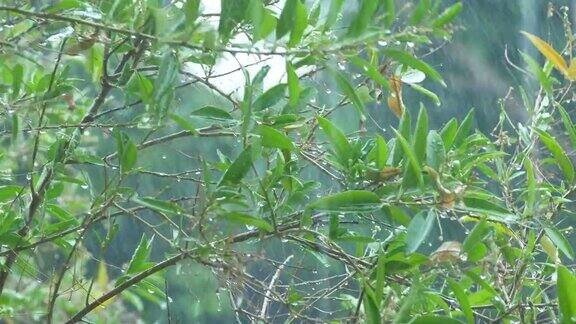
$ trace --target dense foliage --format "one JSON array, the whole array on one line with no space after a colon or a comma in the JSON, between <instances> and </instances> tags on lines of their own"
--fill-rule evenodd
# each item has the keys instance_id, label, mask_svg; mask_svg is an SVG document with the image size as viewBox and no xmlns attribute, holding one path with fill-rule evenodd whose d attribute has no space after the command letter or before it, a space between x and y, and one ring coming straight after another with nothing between
<instances>
[{"instance_id":1,"label":"dense foliage","mask_svg":"<svg viewBox=\"0 0 576 324\"><path fill-rule=\"evenodd\" d=\"M498 123L476 127L475 110L435 127L429 115L442 113L441 92L449 96L453 87L427 59L442 49L465 23L456 18L465 7L461 2L434 0L406 1L382 0L223 0L219 1L103 0L19 1L0 1L0 253L0 314L7 323L42 322L236 322L500 323L573 322L576 318L576 278L569 263L573 260L571 208L576 187L573 152L576 147L576 129L571 118L576 63L571 60L574 38L567 9L548 6L549 21L565 33L560 42L549 41L537 30L523 33L539 57L515 49L510 57L501 51L511 69L531 80L529 84L512 85L491 111Z\"/></svg>"}]
</instances>

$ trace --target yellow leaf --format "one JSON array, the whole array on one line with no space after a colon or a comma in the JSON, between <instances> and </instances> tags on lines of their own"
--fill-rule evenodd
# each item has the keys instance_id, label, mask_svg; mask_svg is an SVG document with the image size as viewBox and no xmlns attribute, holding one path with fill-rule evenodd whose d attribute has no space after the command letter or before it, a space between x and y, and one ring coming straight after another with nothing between
<instances>
[{"instance_id":1,"label":"yellow leaf","mask_svg":"<svg viewBox=\"0 0 576 324\"><path fill-rule=\"evenodd\" d=\"M402 170L402 169L397 167L393 167L385 166L380 172L380 180L385 181L390 179L400 174Z\"/></svg>"},{"instance_id":2,"label":"yellow leaf","mask_svg":"<svg viewBox=\"0 0 576 324\"><path fill-rule=\"evenodd\" d=\"M398 118L401 118L403 111L402 91L401 82L399 77L394 76L390 78L390 83L392 91L391 95L388 97L387 102L390 109Z\"/></svg>"},{"instance_id":3,"label":"yellow leaf","mask_svg":"<svg viewBox=\"0 0 576 324\"><path fill-rule=\"evenodd\" d=\"M566 77L571 81L572 81L576 80L576 58L575 58L571 61L570 65L567 70Z\"/></svg>"},{"instance_id":4,"label":"yellow leaf","mask_svg":"<svg viewBox=\"0 0 576 324\"><path fill-rule=\"evenodd\" d=\"M566 62L560 54L550 45L546 42L540 38L534 35L524 31L522 32L532 43L549 61L553 63L556 68L562 73L569 78L569 70Z\"/></svg>"},{"instance_id":5,"label":"yellow leaf","mask_svg":"<svg viewBox=\"0 0 576 324\"><path fill-rule=\"evenodd\" d=\"M460 242L456 241L444 241L438 249L431 254L430 261L435 264L442 263L451 263L460 260L462 246Z\"/></svg>"},{"instance_id":6,"label":"yellow leaf","mask_svg":"<svg viewBox=\"0 0 576 324\"><path fill-rule=\"evenodd\" d=\"M100 288L104 292L107 288L109 279L108 278L106 264L104 260L100 260L97 276L96 280L99 290Z\"/></svg>"},{"instance_id":7,"label":"yellow leaf","mask_svg":"<svg viewBox=\"0 0 576 324\"><path fill-rule=\"evenodd\" d=\"M100 260L98 268L98 271L96 275L96 283L94 291L96 295L102 294L108 290L109 283L109 279L107 271L107 266L104 260ZM98 312L104 309L108 306L114 302L115 298L111 298L101 304L98 308L93 311Z\"/></svg>"},{"instance_id":8,"label":"yellow leaf","mask_svg":"<svg viewBox=\"0 0 576 324\"><path fill-rule=\"evenodd\" d=\"M560 261L556 247L552 242L547 235L543 235L541 239L540 240L541 245L545 253L556 263Z\"/></svg>"}]
</instances>

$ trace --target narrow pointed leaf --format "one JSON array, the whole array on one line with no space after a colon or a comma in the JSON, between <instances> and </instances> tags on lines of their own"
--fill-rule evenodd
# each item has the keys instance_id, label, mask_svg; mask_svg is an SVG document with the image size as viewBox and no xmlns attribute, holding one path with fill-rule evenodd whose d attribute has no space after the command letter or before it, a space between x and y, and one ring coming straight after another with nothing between
<instances>
[{"instance_id":1,"label":"narrow pointed leaf","mask_svg":"<svg viewBox=\"0 0 576 324\"><path fill-rule=\"evenodd\" d=\"M563 319L562 323L568 323L573 322L574 318L576 318L576 276L569 269L564 266L559 266L557 270L557 284L558 300L560 311L562 315Z\"/></svg>"},{"instance_id":2,"label":"narrow pointed leaf","mask_svg":"<svg viewBox=\"0 0 576 324\"><path fill-rule=\"evenodd\" d=\"M379 207L380 201L379 196L370 191L362 190L350 190L323 197L308 205L308 209L327 211L359 211L372 210Z\"/></svg>"},{"instance_id":3,"label":"narrow pointed leaf","mask_svg":"<svg viewBox=\"0 0 576 324\"><path fill-rule=\"evenodd\" d=\"M416 58L409 53L405 51L397 49L385 49L383 52L386 56L404 65L411 67L420 71L424 73L429 77L436 81L440 82L444 86L446 86L440 74L428 64Z\"/></svg>"},{"instance_id":4,"label":"narrow pointed leaf","mask_svg":"<svg viewBox=\"0 0 576 324\"><path fill-rule=\"evenodd\" d=\"M462 288L458 282L451 278L448 278L448 284L453 292L459 304L461 310L464 314L469 324L473 324L475 323L474 319L474 315L467 295L463 288Z\"/></svg>"},{"instance_id":5,"label":"narrow pointed leaf","mask_svg":"<svg viewBox=\"0 0 576 324\"><path fill-rule=\"evenodd\" d=\"M552 225L545 224L544 229L546 234L558 249L571 260L575 259L574 258L574 251L570 243L562 233Z\"/></svg>"},{"instance_id":6,"label":"narrow pointed leaf","mask_svg":"<svg viewBox=\"0 0 576 324\"><path fill-rule=\"evenodd\" d=\"M415 215L408 226L407 230L406 247L406 254L410 254L414 253L427 238L431 231L433 227L434 223L436 219L436 213L434 209L431 209L427 212L429 213L421 212Z\"/></svg>"},{"instance_id":7,"label":"narrow pointed leaf","mask_svg":"<svg viewBox=\"0 0 576 324\"><path fill-rule=\"evenodd\" d=\"M260 128L260 133L262 137L262 145L266 147L270 147L275 148L291 150L294 146L290 138L283 133L269 126L261 125Z\"/></svg>"},{"instance_id":8,"label":"narrow pointed leaf","mask_svg":"<svg viewBox=\"0 0 576 324\"><path fill-rule=\"evenodd\" d=\"M409 163L415 175L420 186L423 187L424 183L420 165L420 162L417 157L408 141L397 131L395 130L397 142L400 144Z\"/></svg>"},{"instance_id":9,"label":"narrow pointed leaf","mask_svg":"<svg viewBox=\"0 0 576 324\"><path fill-rule=\"evenodd\" d=\"M219 181L219 186L226 185L235 185L239 183L245 176L249 171L252 166L252 147L248 146L236 159L229 167L223 176L220 182Z\"/></svg>"},{"instance_id":10,"label":"narrow pointed leaf","mask_svg":"<svg viewBox=\"0 0 576 324\"><path fill-rule=\"evenodd\" d=\"M326 135L335 152L337 157L342 165L346 166L352 150L352 146L351 146L343 132L328 120L321 117L317 117L318 123Z\"/></svg>"},{"instance_id":11,"label":"narrow pointed leaf","mask_svg":"<svg viewBox=\"0 0 576 324\"><path fill-rule=\"evenodd\" d=\"M564 150L556 140L556 139L547 133L543 131L538 131L538 134L542 142L552 154L563 172L568 182L571 183L574 181L575 172L574 167L570 159Z\"/></svg>"},{"instance_id":12,"label":"narrow pointed leaf","mask_svg":"<svg viewBox=\"0 0 576 324\"><path fill-rule=\"evenodd\" d=\"M521 32L524 34L540 52L542 54L562 73L566 75L568 68L567 64L563 57L550 45L539 37L524 31Z\"/></svg>"},{"instance_id":13,"label":"narrow pointed leaf","mask_svg":"<svg viewBox=\"0 0 576 324\"><path fill-rule=\"evenodd\" d=\"M244 225L253 226L265 231L269 232L273 232L274 230L273 226L269 223L263 219L258 218L245 214L237 212L234 212L221 215L221 218L225 219L231 222Z\"/></svg>"},{"instance_id":14,"label":"narrow pointed leaf","mask_svg":"<svg viewBox=\"0 0 576 324\"><path fill-rule=\"evenodd\" d=\"M461 2L457 2L457 3L447 8L432 22L432 26L436 28L442 27L455 19L458 14L462 11L463 6Z\"/></svg>"}]
</instances>

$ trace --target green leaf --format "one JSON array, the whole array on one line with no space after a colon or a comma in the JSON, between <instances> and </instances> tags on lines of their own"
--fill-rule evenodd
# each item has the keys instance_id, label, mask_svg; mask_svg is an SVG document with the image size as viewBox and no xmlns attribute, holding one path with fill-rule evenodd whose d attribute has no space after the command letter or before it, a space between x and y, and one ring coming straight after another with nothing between
<instances>
[{"instance_id":1,"label":"green leaf","mask_svg":"<svg viewBox=\"0 0 576 324\"><path fill-rule=\"evenodd\" d=\"M245 12L249 4L249 0L236 0L232 1L228 0L220 0L221 9L220 18L218 30L221 38L225 42L229 39L232 31L245 17Z\"/></svg>"},{"instance_id":2,"label":"green leaf","mask_svg":"<svg viewBox=\"0 0 576 324\"><path fill-rule=\"evenodd\" d=\"M385 13L384 18L385 26L386 28L390 28L393 24L395 17L396 13L395 6L395 0L384 0L384 9Z\"/></svg>"},{"instance_id":3,"label":"green leaf","mask_svg":"<svg viewBox=\"0 0 576 324\"><path fill-rule=\"evenodd\" d=\"M135 198L134 201L138 204L159 212L178 215L179 215L185 212L181 207L174 203L169 201L160 200L155 198L149 197L144 197L140 198Z\"/></svg>"},{"instance_id":4,"label":"green leaf","mask_svg":"<svg viewBox=\"0 0 576 324\"><path fill-rule=\"evenodd\" d=\"M382 170L386 165L388 158L388 149L387 144L385 140L382 136L378 135L377 134L376 141L376 165L379 170Z\"/></svg>"},{"instance_id":5,"label":"green leaf","mask_svg":"<svg viewBox=\"0 0 576 324\"><path fill-rule=\"evenodd\" d=\"M92 78L92 82L97 82L101 79L103 66L104 54L104 44L97 43L90 48L86 57L86 61L85 65Z\"/></svg>"},{"instance_id":6,"label":"green leaf","mask_svg":"<svg viewBox=\"0 0 576 324\"><path fill-rule=\"evenodd\" d=\"M349 81L344 75L344 74L339 71L332 68L329 68L328 70L335 80L337 85L340 90L354 105L358 111L360 115L360 119L363 120L365 119L365 111L364 104L357 94L352 85Z\"/></svg>"},{"instance_id":7,"label":"green leaf","mask_svg":"<svg viewBox=\"0 0 576 324\"><path fill-rule=\"evenodd\" d=\"M413 324L461 324L461 322L457 320L450 317L445 316L433 315L426 315L418 317L417 318L410 322L408 323Z\"/></svg>"},{"instance_id":8,"label":"green leaf","mask_svg":"<svg viewBox=\"0 0 576 324\"><path fill-rule=\"evenodd\" d=\"M148 78L140 73L136 73L136 77L138 89L138 93L140 97L140 98L145 104L149 105L153 105L154 103L154 85L152 81Z\"/></svg>"},{"instance_id":9,"label":"green leaf","mask_svg":"<svg viewBox=\"0 0 576 324\"><path fill-rule=\"evenodd\" d=\"M364 309L366 316L366 323L373 324L381 324L382 322L378 305L376 297L374 293L370 287L366 282L364 285Z\"/></svg>"},{"instance_id":10,"label":"green leaf","mask_svg":"<svg viewBox=\"0 0 576 324\"><path fill-rule=\"evenodd\" d=\"M308 18L308 24L311 26L316 26L318 22L320 15L322 7L321 2L322 4L322 0L316 0L310 11L310 14Z\"/></svg>"},{"instance_id":11,"label":"green leaf","mask_svg":"<svg viewBox=\"0 0 576 324\"><path fill-rule=\"evenodd\" d=\"M133 274L138 273L150 267L154 263L148 262L148 260L150 255L152 244L154 237L147 239L145 235L142 235L141 239L127 267L126 274Z\"/></svg>"},{"instance_id":12,"label":"green leaf","mask_svg":"<svg viewBox=\"0 0 576 324\"><path fill-rule=\"evenodd\" d=\"M570 243L564 236L561 232L552 225L548 224L543 224L545 233L559 250L563 252L570 260L574 260L574 251Z\"/></svg>"},{"instance_id":13,"label":"green leaf","mask_svg":"<svg viewBox=\"0 0 576 324\"><path fill-rule=\"evenodd\" d=\"M343 132L328 120L321 117L317 117L318 123L328 138L328 140L332 146L340 163L344 166L348 166L348 161L351 155L352 150L352 146L351 146Z\"/></svg>"},{"instance_id":14,"label":"green leaf","mask_svg":"<svg viewBox=\"0 0 576 324\"><path fill-rule=\"evenodd\" d=\"M22 84L24 71L23 66L20 64L16 64L12 70L11 72L12 76L12 91L11 95L12 99L16 99L19 95Z\"/></svg>"},{"instance_id":15,"label":"green leaf","mask_svg":"<svg viewBox=\"0 0 576 324\"><path fill-rule=\"evenodd\" d=\"M474 118L475 110L471 109L462 122L455 135L454 136L454 144L457 148L461 146L469 135L472 129Z\"/></svg>"},{"instance_id":16,"label":"green leaf","mask_svg":"<svg viewBox=\"0 0 576 324\"><path fill-rule=\"evenodd\" d=\"M137 160L138 150L136 144L133 143L128 136L128 135L122 132L115 131L114 136L116 140L116 144L118 152L121 173L126 173L132 170L136 164Z\"/></svg>"},{"instance_id":17,"label":"green leaf","mask_svg":"<svg viewBox=\"0 0 576 324\"><path fill-rule=\"evenodd\" d=\"M410 316L410 312L413 307L415 303L417 303L420 297L422 290L421 286L416 286L412 285L409 292L407 296L403 297L400 302L401 304L392 322L394 324L400 324L407 323L411 317Z\"/></svg>"},{"instance_id":18,"label":"green leaf","mask_svg":"<svg viewBox=\"0 0 576 324\"><path fill-rule=\"evenodd\" d=\"M269 10L265 8L261 0L249 0L250 2L247 11L247 15L252 23L253 27L253 43L255 43L271 34L276 27L277 21L276 17L273 16Z\"/></svg>"},{"instance_id":19,"label":"green leaf","mask_svg":"<svg viewBox=\"0 0 576 324\"><path fill-rule=\"evenodd\" d=\"M11 121L11 139L13 144L15 144L19 136L20 130L19 124L20 125L18 114L12 114Z\"/></svg>"},{"instance_id":20,"label":"green leaf","mask_svg":"<svg viewBox=\"0 0 576 324\"><path fill-rule=\"evenodd\" d=\"M499 294L498 293L486 280L482 279L482 277L471 270L467 270L468 271L465 271L466 276L467 276L488 292L493 296L497 296Z\"/></svg>"},{"instance_id":21,"label":"green leaf","mask_svg":"<svg viewBox=\"0 0 576 324\"><path fill-rule=\"evenodd\" d=\"M376 281L375 290L376 300L376 304L379 305L382 300L384 292L384 289L386 281L386 258L385 254L381 254L378 258L377 266L376 271Z\"/></svg>"},{"instance_id":22,"label":"green leaf","mask_svg":"<svg viewBox=\"0 0 576 324\"><path fill-rule=\"evenodd\" d=\"M428 127L428 116L426 108L421 104L416 126L415 133L412 139L412 143L414 151L416 158L420 161L424 161L426 156L427 143Z\"/></svg>"},{"instance_id":23,"label":"green leaf","mask_svg":"<svg viewBox=\"0 0 576 324\"><path fill-rule=\"evenodd\" d=\"M0 203L11 201L17 197L19 193L23 188L23 187L15 185L7 185L5 186L0 186Z\"/></svg>"},{"instance_id":24,"label":"green leaf","mask_svg":"<svg viewBox=\"0 0 576 324\"><path fill-rule=\"evenodd\" d=\"M471 195L467 195L463 200L466 210L488 216L489 219L495 220L501 222L508 222L512 221L516 219L516 215L512 214L508 209L489 200L485 197L475 196Z\"/></svg>"},{"instance_id":25,"label":"green leaf","mask_svg":"<svg viewBox=\"0 0 576 324\"><path fill-rule=\"evenodd\" d=\"M466 238L463 243L462 247L463 251L469 254L472 253L476 246L483 241L485 237L489 234L490 228L488 227L487 220L484 218L477 224Z\"/></svg>"},{"instance_id":26,"label":"green leaf","mask_svg":"<svg viewBox=\"0 0 576 324\"><path fill-rule=\"evenodd\" d=\"M406 254L410 254L414 253L427 238L430 233L432 229L437 216L435 209L430 209L427 214L426 218L424 218L424 211L416 214L412 219L407 229L406 246Z\"/></svg>"},{"instance_id":27,"label":"green leaf","mask_svg":"<svg viewBox=\"0 0 576 324\"><path fill-rule=\"evenodd\" d=\"M426 153L427 165L431 167L435 170L440 170L442 165L445 161L446 155L446 151L444 147L444 143L441 137L435 130L431 130L428 135L426 142Z\"/></svg>"},{"instance_id":28,"label":"green leaf","mask_svg":"<svg viewBox=\"0 0 576 324\"><path fill-rule=\"evenodd\" d=\"M188 25L192 25L196 20L198 16L199 12L199 8L201 0L186 0L185 4L183 9L185 14L186 20L186 24Z\"/></svg>"},{"instance_id":29,"label":"green leaf","mask_svg":"<svg viewBox=\"0 0 576 324\"><path fill-rule=\"evenodd\" d=\"M254 92L261 92L264 80L268 74L269 70L271 69L269 65L264 65L253 78L251 84L246 84L251 86Z\"/></svg>"},{"instance_id":30,"label":"green leaf","mask_svg":"<svg viewBox=\"0 0 576 324\"><path fill-rule=\"evenodd\" d=\"M527 63L528 69L538 80L548 95L552 93L552 81L550 77L544 72L540 65L537 61L527 54L521 51L519 51L523 59Z\"/></svg>"},{"instance_id":31,"label":"green leaf","mask_svg":"<svg viewBox=\"0 0 576 324\"><path fill-rule=\"evenodd\" d=\"M341 228L339 225L339 219L338 215L334 214L333 213L330 217L329 229L329 233L328 237L333 240L335 240L348 232L345 228Z\"/></svg>"},{"instance_id":32,"label":"green leaf","mask_svg":"<svg viewBox=\"0 0 576 324\"><path fill-rule=\"evenodd\" d=\"M417 157L408 141L397 131L395 130L397 142L400 144L409 163L417 179L420 186L423 187L424 183L423 177L420 165L420 162Z\"/></svg>"},{"instance_id":33,"label":"green leaf","mask_svg":"<svg viewBox=\"0 0 576 324\"><path fill-rule=\"evenodd\" d=\"M237 185L246 175L252 167L252 157L253 151L251 146L247 146L244 150L228 168L220 181L218 186L227 185Z\"/></svg>"},{"instance_id":34,"label":"green leaf","mask_svg":"<svg viewBox=\"0 0 576 324\"><path fill-rule=\"evenodd\" d=\"M446 150L450 150L452 148L458 128L458 123L456 119L452 118L442 129L440 133L443 140L444 144Z\"/></svg>"},{"instance_id":35,"label":"green leaf","mask_svg":"<svg viewBox=\"0 0 576 324\"><path fill-rule=\"evenodd\" d=\"M373 20L372 18L377 8L378 4L378 0L361 0L360 8L358 12L354 18L348 30L347 37L357 37L365 31L369 24Z\"/></svg>"},{"instance_id":36,"label":"green leaf","mask_svg":"<svg viewBox=\"0 0 576 324\"><path fill-rule=\"evenodd\" d=\"M284 99L287 86L287 84L282 83L276 85L272 87L266 91L255 100L252 107L254 111L257 111L271 107L278 103L280 100Z\"/></svg>"},{"instance_id":37,"label":"green leaf","mask_svg":"<svg viewBox=\"0 0 576 324\"><path fill-rule=\"evenodd\" d=\"M444 86L446 86L440 74L430 66L426 63L416 58L409 53L405 51L397 49L383 49L383 54L392 59L404 65L418 70L424 73L429 77L436 81L440 82Z\"/></svg>"},{"instance_id":38,"label":"green leaf","mask_svg":"<svg viewBox=\"0 0 576 324\"><path fill-rule=\"evenodd\" d=\"M325 23L324 24L324 31L326 31L330 29L336 22L339 15L342 9L343 3L344 5L344 0L331 0L330 6L328 12Z\"/></svg>"},{"instance_id":39,"label":"green leaf","mask_svg":"<svg viewBox=\"0 0 576 324\"><path fill-rule=\"evenodd\" d=\"M542 142L552 154L557 162L569 183L572 183L574 180L574 167L570 159L564 150L556 140L552 136L547 133L543 131L537 131L540 139Z\"/></svg>"},{"instance_id":40,"label":"green leaf","mask_svg":"<svg viewBox=\"0 0 576 324\"><path fill-rule=\"evenodd\" d=\"M178 115L173 114L169 114L170 119L171 119L179 126L183 129L188 131L193 135L198 134L198 132L194 126L189 121L182 117Z\"/></svg>"},{"instance_id":41,"label":"green leaf","mask_svg":"<svg viewBox=\"0 0 576 324\"><path fill-rule=\"evenodd\" d=\"M262 137L262 145L266 147L270 147L275 148L290 150L294 148L294 144L288 136L281 132L269 126L261 125L260 128L260 133Z\"/></svg>"},{"instance_id":42,"label":"green leaf","mask_svg":"<svg viewBox=\"0 0 576 324\"><path fill-rule=\"evenodd\" d=\"M360 211L373 210L379 207L380 201L379 196L370 191L360 190L351 190L323 197L308 205L307 209L323 211Z\"/></svg>"},{"instance_id":43,"label":"green leaf","mask_svg":"<svg viewBox=\"0 0 576 324\"><path fill-rule=\"evenodd\" d=\"M453 20L461 11L463 7L462 3L461 2L457 2L457 3L449 7L443 12L431 23L434 28L438 28L442 27Z\"/></svg>"},{"instance_id":44,"label":"green leaf","mask_svg":"<svg viewBox=\"0 0 576 324\"><path fill-rule=\"evenodd\" d=\"M558 302L559 306L563 319L562 323L569 323L573 322L576 317L576 277L569 269L564 266L560 265L557 270L557 285Z\"/></svg>"},{"instance_id":45,"label":"green leaf","mask_svg":"<svg viewBox=\"0 0 576 324\"><path fill-rule=\"evenodd\" d=\"M244 75L245 81L243 99L240 106L240 110L242 114L241 131L241 137L243 141L245 147L247 142L248 131L251 126L252 118L252 98L254 90L254 86L251 81L249 73L246 69L242 68L242 71ZM267 73L268 69L263 68L257 75L254 79L257 84L260 75L261 76ZM264 71L264 74L260 73Z\"/></svg>"},{"instance_id":46,"label":"green leaf","mask_svg":"<svg viewBox=\"0 0 576 324\"><path fill-rule=\"evenodd\" d=\"M296 14L296 10L299 0L286 0L278 21L276 29L276 38L279 39L290 32L293 27Z\"/></svg>"},{"instance_id":47,"label":"green leaf","mask_svg":"<svg viewBox=\"0 0 576 324\"><path fill-rule=\"evenodd\" d=\"M178 61L175 55L171 51L167 51L162 60L159 66L158 75L154 83L154 98L158 100L169 92L173 90L173 87L179 72L179 66Z\"/></svg>"},{"instance_id":48,"label":"green leaf","mask_svg":"<svg viewBox=\"0 0 576 324\"><path fill-rule=\"evenodd\" d=\"M204 118L218 120L226 120L233 119L233 118L230 113L220 108L212 106L205 106L190 113L193 116L203 117Z\"/></svg>"},{"instance_id":49,"label":"green leaf","mask_svg":"<svg viewBox=\"0 0 576 324\"><path fill-rule=\"evenodd\" d=\"M418 92L426 96L432 100L435 104L436 106L440 106L441 102L438 96L433 92L415 83L409 83L409 86Z\"/></svg>"},{"instance_id":50,"label":"green leaf","mask_svg":"<svg viewBox=\"0 0 576 324\"><path fill-rule=\"evenodd\" d=\"M525 214L531 215L533 211L536 200L537 191L536 186L537 186L536 181L533 163L528 157L524 157L523 162L524 168L526 172L526 179L525 200L526 198L525 205Z\"/></svg>"},{"instance_id":51,"label":"green leaf","mask_svg":"<svg viewBox=\"0 0 576 324\"><path fill-rule=\"evenodd\" d=\"M567 112L562 106L558 106L564 126L568 134L573 148L576 148L576 128L575 128L573 123Z\"/></svg>"},{"instance_id":52,"label":"green leaf","mask_svg":"<svg viewBox=\"0 0 576 324\"><path fill-rule=\"evenodd\" d=\"M295 71L291 63L287 60L286 64L289 98L289 105L292 107L296 107L299 101L301 89L300 88L298 76Z\"/></svg>"},{"instance_id":53,"label":"green leaf","mask_svg":"<svg viewBox=\"0 0 576 324\"><path fill-rule=\"evenodd\" d=\"M469 324L474 324L474 315L467 295L463 288L462 288L458 282L451 278L447 278L448 284L450 287L459 303L460 309L464 314Z\"/></svg>"},{"instance_id":54,"label":"green leaf","mask_svg":"<svg viewBox=\"0 0 576 324\"><path fill-rule=\"evenodd\" d=\"M230 212L232 213L227 213L220 216L222 218L234 223L246 225L253 226L265 231L269 232L273 232L274 230L273 226L269 223L263 219L254 217L249 215L237 212Z\"/></svg>"},{"instance_id":55,"label":"green leaf","mask_svg":"<svg viewBox=\"0 0 576 324\"><path fill-rule=\"evenodd\" d=\"M399 123L399 128L400 132L404 138L409 140L412 136L411 131L412 126L411 125L411 115L409 110L405 110ZM392 163L394 166L398 165L404 156L402 146L396 141L393 151L393 159Z\"/></svg>"},{"instance_id":56,"label":"green leaf","mask_svg":"<svg viewBox=\"0 0 576 324\"><path fill-rule=\"evenodd\" d=\"M376 82L385 89L390 89L389 83L387 79L382 75L376 66L358 56L352 56L348 58L350 62L358 67L363 74L369 77Z\"/></svg>"},{"instance_id":57,"label":"green leaf","mask_svg":"<svg viewBox=\"0 0 576 324\"><path fill-rule=\"evenodd\" d=\"M290 36L288 44L288 47L294 47L299 44L301 40L305 30L308 25L308 13L306 7L306 5L297 0L295 10L295 15L292 29L291 30Z\"/></svg>"},{"instance_id":58,"label":"green leaf","mask_svg":"<svg viewBox=\"0 0 576 324\"><path fill-rule=\"evenodd\" d=\"M411 24L416 25L422 22L423 18L429 13L431 6L431 0L420 0L411 17L410 22Z\"/></svg>"}]
</instances>

